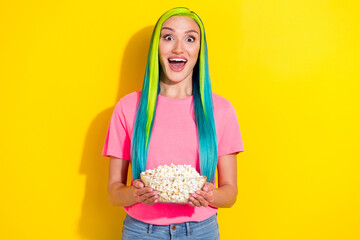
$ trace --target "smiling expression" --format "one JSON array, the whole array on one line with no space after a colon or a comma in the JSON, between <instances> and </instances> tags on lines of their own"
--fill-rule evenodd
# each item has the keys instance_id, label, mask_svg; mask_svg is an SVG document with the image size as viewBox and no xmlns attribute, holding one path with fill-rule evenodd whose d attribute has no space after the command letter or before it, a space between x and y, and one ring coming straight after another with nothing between
<instances>
[{"instance_id":1,"label":"smiling expression","mask_svg":"<svg viewBox=\"0 0 360 240\"><path fill-rule=\"evenodd\" d=\"M159 59L161 67L160 72L160 79L165 82L172 83L177 83L185 80L188 81L192 81L192 77L193 69L197 61L200 47L200 29L195 20L184 16L172 16L165 21L162 26L159 44Z\"/></svg>"}]
</instances>

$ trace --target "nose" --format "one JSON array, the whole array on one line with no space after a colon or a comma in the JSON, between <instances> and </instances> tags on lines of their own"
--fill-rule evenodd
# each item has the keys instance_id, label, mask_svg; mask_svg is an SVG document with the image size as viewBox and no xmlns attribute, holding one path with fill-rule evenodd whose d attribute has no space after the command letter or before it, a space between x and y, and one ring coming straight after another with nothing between
<instances>
[{"instance_id":1,"label":"nose","mask_svg":"<svg viewBox=\"0 0 360 240\"><path fill-rule=\"evenodd\" d=\"M184 52L182 43L180 42L182 41L175 41L174 44L172 51L172 52L176 54L180 54Z\"/></svg>"}]
</instances>

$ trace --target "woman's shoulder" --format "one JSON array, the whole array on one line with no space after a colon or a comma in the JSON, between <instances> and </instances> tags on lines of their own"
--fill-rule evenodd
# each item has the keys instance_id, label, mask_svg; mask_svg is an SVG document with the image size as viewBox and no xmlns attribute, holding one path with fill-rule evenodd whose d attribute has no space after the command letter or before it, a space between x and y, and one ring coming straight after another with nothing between
<instances>
[{"instance_id":1,"label":"woman's shoulder","mask_svg":"<svg viewBox=\"0 0 360 240\"><path fill-rule=\"evenodd\" d=\"M120 102L124 105L128 104L137 103L137 102L140 98L141 94L141 90L138 90L134 91L130 93L129 93L122 97L119 101Z\"/></svg>"},{"instance_id":2,"label":"woman's shoulder","mask_svg":"<svg viewBox=\"0 0 360 240\"><path fill-rule=\"evenodd\" d=\"M134 109L136 109L137 104L140 98L141 92L141 90L137 90L127 94L120 99L117 103L115 108L119 110L126 111Z\"/></svg>"},{"instance_id":3,"label":"woman's shoulder","mask_svg":"<svg viewBox=\"0 0 360 240\"><path fill-rule=\"evenodd\" d=\"M223 131L220 129L224 129L233 124L237 124L237 114L235 109L233 105L230 100L217 94L213 93L213 106L215 122L217 124L219 132Z\"/></svg>"},{"instance_id":4,"label":"woman's shoulder","mask_svg":"<svg viewBox=\"0 0 360 240\"><path fill-rule=\"evenodd\" d=\"M229 109L233 108L232 104L231 104L230 100L229 100L224 97L217 94L213 92L212 94L213 102L214 109Z\"/></svg>"}]
</instances>

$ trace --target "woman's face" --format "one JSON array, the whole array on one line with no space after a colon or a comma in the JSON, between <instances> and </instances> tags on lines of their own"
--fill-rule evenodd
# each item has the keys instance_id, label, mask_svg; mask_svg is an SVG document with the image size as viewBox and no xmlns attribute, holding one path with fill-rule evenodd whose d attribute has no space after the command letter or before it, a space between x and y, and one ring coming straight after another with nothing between
<instances>
[{"instance_id":1,"label":"woman's face","mask_svg":"<svg viewBox=\"0 0 360 240\"><path fill-rule=\"evenodd\" d=\"M162 73L163 81L167 81L169 80L173 83L181 82L186 79L190 81L192 78L193 69L197 61L200 47L200 28L194 20L188 17L182 16L172 16L165 21L162 26L159 44L159 59Z\"/></svg>"}]
</instances>

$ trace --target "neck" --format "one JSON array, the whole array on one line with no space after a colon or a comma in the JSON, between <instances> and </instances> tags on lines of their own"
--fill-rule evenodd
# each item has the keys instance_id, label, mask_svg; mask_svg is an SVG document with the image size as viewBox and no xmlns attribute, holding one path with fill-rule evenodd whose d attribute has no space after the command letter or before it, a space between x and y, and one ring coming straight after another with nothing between
<instances>
[{"instance_id":1,"label":"neck","mask_svg":"<svg viewBox=\"0 0 360 240\"><path fill-rule=\"evenodd\" d=\"M165 77L160 75L160 83L159 81L160 87L160 95L171 98L184 98L192 95L192 74L190 74L187 78L179 82L174 82L170 80Z\"/></svg>"}]
</instances>

